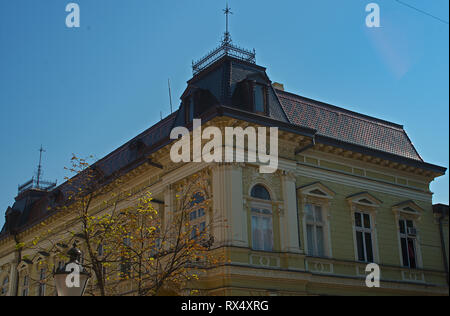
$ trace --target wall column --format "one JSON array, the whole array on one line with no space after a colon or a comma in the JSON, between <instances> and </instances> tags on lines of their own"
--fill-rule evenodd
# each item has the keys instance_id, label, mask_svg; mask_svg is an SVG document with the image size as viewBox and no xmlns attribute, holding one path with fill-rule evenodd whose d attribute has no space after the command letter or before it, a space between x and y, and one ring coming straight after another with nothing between
<instances>
[{"instance_id":1,"label":"wall column","mask_svg":"<svg viewBox=\"0 0 450 316\"><path fill-rule=\"evenodd\" d=\"M230 163L232 164L218 164L212 168L212 185L213 197L214 231L216 244L219 246L231 246L248 247L247 228L247 217L243 207L243 197L242 170L239 164Z\"/></svg>"},{"instance_id":2,"label":"wall column","mask_svg":"<svg viewBox=\"0 0 450 316\"><path fill-rule=\"evenodd\" d=\"M295 175L289 172L283 172L281 177L282 181L282 191L284 204L283 205L283 209L280 213L280 228L281 250L285 252L289 252L300 253L298 221L296 190L296 182Z\"/></svg>"}]
</instances>

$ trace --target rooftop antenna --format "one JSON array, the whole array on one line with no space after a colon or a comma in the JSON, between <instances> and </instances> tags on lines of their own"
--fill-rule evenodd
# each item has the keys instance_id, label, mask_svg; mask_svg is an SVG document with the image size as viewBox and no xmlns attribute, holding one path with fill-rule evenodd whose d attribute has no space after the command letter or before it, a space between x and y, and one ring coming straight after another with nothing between
<instances>
[{"instance_id":1,"label":"rooftop antenna","mask_svg":"<svg viewBox=\"0 0 450 316\"><path fill-rule=\"evenodd\" d=\"M40 155L38 168L37 173L37 182L36 184L39 189L41 174L42 176L42 164L41 166L42 160L42 153L45 152L46 152L41 145L40 150L39 148Z\"/></svg>"},{"instance_id":2,"label":"rooftop antenna","mask_svg":"<svg viewBox=\"0 0 450 316\"><path fill-rule=\"evenodd\" d=\"M170 78L169 77L168 82L169 95L170 103L170 111L172 115L173 112L172 102L171 87L170 82Z\"/></svg>"},{"instance_id":3,"label":"rooftop antenna","mask_svg":"<svg viewBox=\"0 0 450 316\"><path fill-rule=\"evenodd\" d=\"M233 13L228 5L228 3L227 1L226 7L223 11L226 16L226 31L224 35L224 39L223 42L226 43L231 43L231 36L229 32L229 15L232 15Z\"/></svg>"}]
</instances>

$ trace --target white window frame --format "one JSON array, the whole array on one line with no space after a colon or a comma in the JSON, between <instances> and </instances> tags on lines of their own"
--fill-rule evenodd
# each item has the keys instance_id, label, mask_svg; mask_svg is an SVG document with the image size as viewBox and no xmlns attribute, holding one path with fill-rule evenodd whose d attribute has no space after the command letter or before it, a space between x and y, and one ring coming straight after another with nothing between
<instances>
[{"instance_id":1,"label":"white window frame","mask_svg":"<svg viewBox=\"0 0 450 316\"><path fill-rule=\"evenodd\" d=\"M392 210L394 214L395 222L395 226L397 229L398 243L399 263L402 268L407 269L423 269L423 264L422 251L420 246L421 244L421 238L420 231L418 228L420 221L421 223L422 215L424 211L422 208L412 201L406 201L393 206ZM401 242L401 238L400 228L399 224L400 220L412 220L414 227L419 231L415 237L416 264L416 268L411 268L404 266L403 262L403 258Z\"/></svg>"},{"instance_id":2,"label":"white window frame","mask_svg":"<svg viewBox=\"0 0 450 316\"><path fill-rule=\"evenodd\" d=\"M325 257L326 253L325 241L326 235L326 222L324 219L324 214L323 205L316 203L306 203L304 206L306 230L306 240L305 249L308 256L317 257ZM319 254L317 237L319 233L318 232L318 227L322 227L322 239L323 245L322 254ZM312 226L313 230L312 236L314 237L312 243L313 247L312 254L309 248L309 244L310 240L308 238L308 226ZM311 206L312 217L313 215L313 220L308 219L306 209ZM321 217L321 221L318 221L316 217L316 208L320 208Z\"/></svg>"},{"instance_id":3,"label":"white window frame","mask_svg":"<svg viewBox=\"0 0 450 316\"><path fill-rule=\"evenodd\" d=\"M256 199L250 203L250 216L251 224L250 222L251 230L251 249L258 251L263 251L272 252L274 248L274 238L273 207L273 203L269 200L260 200L256 201ZM269 225L271 236L270 240L270 244L268 248L265 247L263 238L263 245L262 249L255 246L254 233L253 217L265 218L269 218ZM266 214L264 213L253 211L255 210L266 210L267 212Z\"/></svg>"},{"instance_id":4,"label":"white window frame","mask_svg":"<svg viewBox=\"0 0 450 316\"><path fill-rule=\"evenodd\" d=\"M370 194L366 192L362 192L351 196L346 198L349 205L351 221L352 225L354 249L354 257L356 262L362 262L366 263L369 261L360 261L359 259L356 233L357 229L355 221L355 214L356 212L368 214L370 216L371 228L372 249L373 263L380 263L379 251L378 244L377 223L376 219L378 210L380 206L383 202L379 200ZM364 239L364 245L365 243L365 237Z\"/></svg>"},{"instance_id":5,"label":"white window frame","mask_svg":"<svg viewBox=\"0 0 450 316\"><path fill-rule=\"evenodd\" d=\"M308 247L307 220L306 205L310 204L320 206L322 210L323 236L324 249L323 258L332 258L333 255L331 239L331 229L330 225L331 213L331 202L335 195L335 193L324 185L319 182L315 183L298 188L300 195L300 201L301 205L299 217L302 219L303 235L303 242L301 246L307 256L314 256L314 254L310 254Z\"/></svg>"},{"instance_id":6,"label":"white window frame","mask_svg":"<svg viewBox=\"0 0 450 316\"><path fill-rule=\"evenodd\" d=\"M374 224L371 212L369 212L357 209L353 214L354 217L357 213L361 215L361 226L357 226L355 219L354 232L354 237L356 241L356 258L358 262L371 263L375 260L375 253L374 246L375 248L374 237ZM361 261L359 258L359 250L357 244L357 234L358 232L362 233L363 250L364 260ZM365 239L366 234L370 234L371 240L372 257L372 261L368 261L366 238ZM368 215L370 228L366 228L364 224L364 215Z\"/></svg>"},{"instance_id":7,"label":"white window frame","mask_svg":"<svg viewBox=\"0 0 450 316\"><path fill-rule=\"evenodd\" d=\"M29 294L30 278L28 273L25 273L22 279L22 296L28 296Z\"/></svg>"},{"instance_id":8,"label":"white window frame","mask_svg":"<svg viewBox=\"0 0 450 316\"><path fill-rule=\"evenodd\" d=\"M37 296L45 296L46 294L46 282L45 284L46 279L45 275L47 270L45 267L42 267L38 270L39 274L39 279L37 291Z\"/></svg>"},{"instance_id":9,"label":"white window frame","mask_svg":"<svg viewBox=\"0 0 450 316\"><path fill-rule=\"evenodd\" d=\"M195 238L196 236L191 235L195 232L194 229L198 229L198 234L203 234L208 232L206 231L208 224L208 211L206 195L203 191L196 190L191 194L191 198L198 194L202 195L204 200L199 203L194 205L188 209L187 214L191 230L190 234L190 238ZM199 217L199 211L203 209L203 215ZM191 220L191 216L195 211L195 218ZM204 224L203 228L200 227Z\"/></svg>"},{"instance_id":10,"label":"white window frame","mask_svg":"<svg viewBox=\"0 0 450 316\"><path fill-rule=\"evenodd\" d=\"M398 227L399 228L400 246L401 255L402 267L412 269L417 269L418 267L418 247L417 234L416 236L412 236L408 234L408 232L407 221L411 221L413 225L413 228L417 229L415 221L413 219L409 219L404 217L400 217ZM414 243L414 245L415 267L411 267L411 263L409 258L409 254L408 239L413 239ZM408 264L406 267L403 260L403 251L401 241L402 237L406 239L407 245L406 243L407 249L406 249L408 256ZM400 221L404 223L405 232L401 233Z\"/></svg>"}]
</instances>

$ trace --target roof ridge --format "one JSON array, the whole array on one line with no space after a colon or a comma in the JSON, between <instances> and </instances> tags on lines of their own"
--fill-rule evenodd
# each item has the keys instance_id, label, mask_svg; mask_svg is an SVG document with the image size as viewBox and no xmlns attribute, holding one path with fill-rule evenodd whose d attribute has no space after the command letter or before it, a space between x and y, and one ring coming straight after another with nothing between
<instances>
[{"instance_id":1,"label":"roof ridge","mask_svg":"<svg viewBox=\"0 0 450 316\"><path fill-rule=\"evenodd\" d=\"M303 103L307 105L319 108L338 115L345 115L356 119L388 128L399 131L405 132L403 125L398 124L364 114L349 110L344 108L329 104L319 101L311 99L289 92L275 89L278 95L282 98L289 99L292 101ZM301 98L304 100L299 100L294 98Z\"/></svg>"}]
</instances>

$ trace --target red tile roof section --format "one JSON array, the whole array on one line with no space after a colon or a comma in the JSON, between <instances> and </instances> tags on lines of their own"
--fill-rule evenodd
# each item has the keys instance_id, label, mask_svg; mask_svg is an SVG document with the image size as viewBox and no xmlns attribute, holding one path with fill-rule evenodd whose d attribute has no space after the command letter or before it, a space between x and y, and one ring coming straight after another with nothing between
<instances>
[{"instance_id":1,"label":"red tile roof section","mask_svg":"<svg viewBox=\"0 0 450 316\"><path fill-rule=\"evenodd\" d=\"M373 149L420 161L424 161L417 152L406 133L401 125L399 125L350 111L279 90L276 90L284 111L292 124L317 130L319 135L324 136Z\"/></svg>"}]
</instances>

